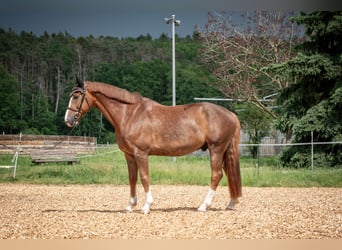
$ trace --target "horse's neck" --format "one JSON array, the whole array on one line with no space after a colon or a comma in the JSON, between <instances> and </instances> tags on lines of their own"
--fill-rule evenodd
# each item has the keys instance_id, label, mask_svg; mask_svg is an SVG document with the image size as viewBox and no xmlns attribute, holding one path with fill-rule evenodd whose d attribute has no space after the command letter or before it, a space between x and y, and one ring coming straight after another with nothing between
<instances>
[{"instance_id":1,"label":"horse's neck","mask_svg":"<svg viewBox=\"0 0 342 250\"><path fill-rule=\"evenodd\" d=\"M120 121L122 120L122 116L123 104L119 102L108 100L110 99L102 99L96 101L95 106L105 117L112 125L116 130L120 129Z\"/></svg>"},{"instance_id":2,"label":"horse's neck","mask_svg":"<svg viewBox=\"0 0 342 250\"><path fill-rule=\"evenodd\" d=\"M87 90L91 93L97 94L101 94L101 96L106 97L112 100L115 100L121 103L132 104L139 102L143 98L139 95L134 93L132 93L124 89L107 84L102 83L98 82L87 82Z\"/></svg>"},{"instance_id":3,"label":"horse's neck","mask_svg":"<svg viewBox=\"0 0 342 250\"><path fill-rule=\"evenodd\" d=\"M90 93L95 99L95 106L106 118L115 128L116 130L120 130L120 126L124 117L123 111L126 105L133 104L138 101L140 97L127 91L127 90L122 89L109 85L101 83L96 83L88 82L87 89Z\"/></svg>"}]
</instances>

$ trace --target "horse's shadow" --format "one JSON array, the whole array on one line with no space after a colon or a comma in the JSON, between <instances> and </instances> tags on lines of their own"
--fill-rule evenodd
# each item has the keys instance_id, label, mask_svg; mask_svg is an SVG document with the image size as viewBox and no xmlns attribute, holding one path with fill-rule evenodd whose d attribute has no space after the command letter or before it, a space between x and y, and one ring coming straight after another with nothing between
<instances>
[{"instance_id":1,"label":"horse's shadow","mask_svg":"<svg viewBox=\"0 0 342 250\"><path fill-rule=\"evenodd\" d=\"M59 213L68 212L86 213L90 212L105 213L123 213L127 211L123 209L119 210L100 209L81 209L75 210L69 209L71 210L63 209L46 209L41 211L44 213L54 213L61 212Z\"/></svg>"},{"instance_id":2,"label":"horse's shadow","mask_svg":"<svg viewBox=\"0 0 342 250\"><path fill-rule=\"evenodd\" d=\"M45 213L62 212L70 212L87 213L91 212L100 213L131 213L124 209L115 210L107 209L81 209L77 210L57 209L46 209L41 212ZM162 212L167 213L184 211L185 212L198 212L196 207L174 207L172 208L151 208L151 212ZM222 209L214 208L209 208L208 211L222 211ZM141 213L141 210L137 209L132 211L134 212L132 213Z\"/></svg>"},{"instance_id":3,"label":"horse's shadow","mask_svg":"<svg viewBox=\"0 0 342 250\"><path fill-rule=\"evenodd\" d=\"M198 214L198 207L174 207L172 208L151 208L151 212L155 211L162 212L177 212L181 211L190 212L197 212ZM208 208L208 211L222 211L222 209L216 208Z\"/></svg>"}]
</instances>

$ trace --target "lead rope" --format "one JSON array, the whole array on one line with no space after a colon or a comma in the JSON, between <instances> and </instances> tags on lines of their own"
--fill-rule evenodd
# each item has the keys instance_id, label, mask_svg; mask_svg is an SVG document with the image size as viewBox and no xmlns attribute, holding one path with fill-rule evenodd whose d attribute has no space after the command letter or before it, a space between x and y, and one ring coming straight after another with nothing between
<instances>
[{"instance_id":1,"label":"lead rope","mask_svg":"<svg viewBox=\"0 0 342 250\"><path fill-rule=\"evenodd\" d=\"M49 150L53 150L64 141L61 139L57 142L56 142L52 148L45 148L44 150L48 151ZM77 126L78 128L78 124L77 124L73 127L72 127L66 136L70 136L73 131Z\"/></svg>"}]
</instances>

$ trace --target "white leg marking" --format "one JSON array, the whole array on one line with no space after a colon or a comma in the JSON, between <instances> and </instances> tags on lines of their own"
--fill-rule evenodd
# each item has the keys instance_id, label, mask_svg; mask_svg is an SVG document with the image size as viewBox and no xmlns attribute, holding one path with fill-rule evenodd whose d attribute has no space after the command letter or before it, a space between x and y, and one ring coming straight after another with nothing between
<instances>
[{"instance_id":1,"label":"white leg marking","mask_svg":"<svg viewBox=\"0 0 342 250\"><path fill-rule=\"evenodd\" d=\"M204 202L202 203L198 209L198 211L205 212L207 208L211 205L213 197L214 197L215 193L215 191L210 188Z\"/></svg>"},{"instance_id":2,"label":"white leg marking","mask_svg":"<svg viewBox=\"0 0 342 250\"><path fill-rule=\"evenodd\" d=\"M147 191L149 192L146 192L146 201L142 209L142 211L145 213L143 214L148 214L150 212L150 208L153 203L153 199L151 191Z\"/></svg>"},{"instance_id":3,"label":"white leg marking","mask_svg":"<svg viewBox=\"0 0 342 250\"><path fill-rule=\"evenodd\" d=\"M136 195L132 197L131 197L129 201L129 203L126 208L127 211L131 212L133 211L132 208L134 206L137 204L137 197Z\"/></svg>"}]
</instances>

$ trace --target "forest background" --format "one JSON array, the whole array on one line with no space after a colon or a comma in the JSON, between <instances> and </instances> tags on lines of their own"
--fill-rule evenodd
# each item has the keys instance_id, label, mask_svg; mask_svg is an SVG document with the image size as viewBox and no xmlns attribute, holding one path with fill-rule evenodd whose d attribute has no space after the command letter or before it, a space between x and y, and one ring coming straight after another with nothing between
<instances>
[{"instance_id":1,"label":"forest background","mask_svg":"<svg viewBox=\"0 0 342 250\"><path fill-rule=\"evenodd\" d=\"M208 23L203 30L195 30L192 36L180 37L176 36L176 58L177 104L192 103L195 97L224 97L242 101L238 103L234 102L216 102L237 113L246 132L250 135L251 143L257 143L274 127L296 142L310 141L310 132L314 131L315 141L337 141L341 139L341 116L340 112L342 91L341 84L341 52L342 12L315 12L307 14L303 13L291 19L291 13L282 14L265 12L254 12L257 14L245 16L246 26L241 30L232 22L226 12L208 16ZM172 80L171 63L171 38L164 34L154 39L148 34L134 38L130 37L121 39L108 36L74 37L66 32L38 35L25 31L17 33L10 29L6 30L0 28L0 128L2 133L11 134L68 134L69 130L64 123L64 114L67 107L70 92L75 83L75 76L88 80L105 82L140 94L166 105L171 105L172 96L171 85ZM72 134L98 137L98 143L115 143L115 135L112 127L97 110L93 109L82 121ZM332 165L341 165L340 144L323 148L322 152ZM297 150L292 149L284 158L284 162L291 162L289 159L305 163L305 150L298 155ZM300 26L299 33L292 33ZM273 102L263 98L270 96Z\"/></svg>"},{"instance_id":2,"label":"forest background","mask_svg":"<svg viewBox=\"0 0 342 250\"><path fill-rule=\"evenodd\" d=\"M21 132L25 134L67 134L68 130L64 123L64 114L67 107L70 92L75 83L75 76L88 80L108 83L140 94L166 105L171 105L172 96L171 87L172 76L171 69L171 39L163 33L158 39L154 39L149 35L142 35L136 38L95 37L91 36L76 38L67 33L47 34L37 36L29 32L22 31L19 35L12 31L0 29L0 75L1 83L0 88L1 112L0 127L3 133L14 134ZM196 36L192 37L188 36L184 38L177 37L177 105L192 102L194 97L209 96L223 96L220 93L207 85L211 78L210 74L201 63L198 53L200 43ZM98 143L114 142L113 128L102 116L97 110L93 109L82 121L73 134L98 137Z\"/></svg>"}]
</instances>

